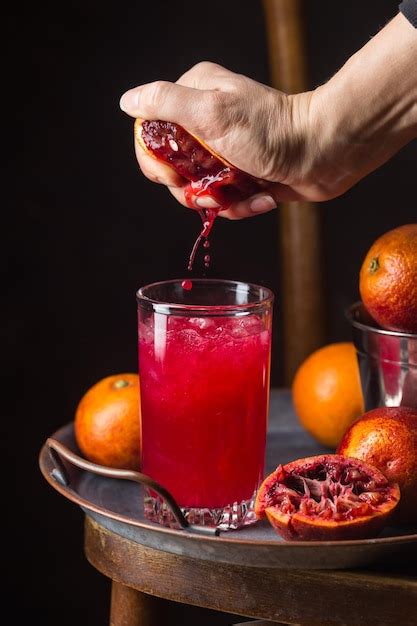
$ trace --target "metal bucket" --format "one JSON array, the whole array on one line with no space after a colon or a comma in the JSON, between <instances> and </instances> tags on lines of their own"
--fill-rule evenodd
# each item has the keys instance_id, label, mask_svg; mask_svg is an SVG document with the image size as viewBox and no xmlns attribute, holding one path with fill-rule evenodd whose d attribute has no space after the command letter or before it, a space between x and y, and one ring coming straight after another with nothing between
<instances>
[{"instance_id":1,"label":"metal bucket","mask_svg":"<svg viewBox=\"0 0 417 626\"><path fill-rule=\"evenodd\" d=\"M346 315L352 327L354 344L356 349L359 365L361 383L365 406L365 410L383 406L407 406L417 408L417 334L411 334L387 330L377 327L361 302L357 302L347 310Z\"/></svg>"}]
</instances>

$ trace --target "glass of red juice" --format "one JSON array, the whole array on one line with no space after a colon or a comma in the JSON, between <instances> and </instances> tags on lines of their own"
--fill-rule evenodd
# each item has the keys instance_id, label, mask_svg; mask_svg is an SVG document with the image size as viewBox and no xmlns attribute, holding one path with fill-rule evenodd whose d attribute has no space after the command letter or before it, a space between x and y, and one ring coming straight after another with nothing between
<instances>
[{"instance_id":1,"label":"glass of red juice","mask_svg":"<svg viewBox=\"0 0 417 626\"><path fill-rule=\"evenodd\" d=\"M269 394L273 293L265 287L240 282L208 279L194 279L190 281L175 280L156 283L143 287L137 292L142 437L141 470L171 492L190 523L214 526L224 530L239 528L255 522L254 497L264 473L264 464ZM146 491L144 502L145 516L153 521L174 526L174 520L164 502L154 492Z\"/></svg>"}]
</instances>

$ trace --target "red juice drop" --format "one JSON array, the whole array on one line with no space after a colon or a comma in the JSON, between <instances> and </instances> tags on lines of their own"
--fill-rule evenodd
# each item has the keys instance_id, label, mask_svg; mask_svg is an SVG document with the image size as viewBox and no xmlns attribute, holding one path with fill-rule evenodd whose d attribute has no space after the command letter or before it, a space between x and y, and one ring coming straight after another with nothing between
<instances>
[{"instance_id":1,"label":"red juice drop","mask_svg":"<svg viewBox=\"0 0 417 626\"><path fill-rule=\"evenodd\" d=\"M181 285L184 290L188 291L192 290L192 281L187 279L182 281Z\"/></svg>"}]
</instances>

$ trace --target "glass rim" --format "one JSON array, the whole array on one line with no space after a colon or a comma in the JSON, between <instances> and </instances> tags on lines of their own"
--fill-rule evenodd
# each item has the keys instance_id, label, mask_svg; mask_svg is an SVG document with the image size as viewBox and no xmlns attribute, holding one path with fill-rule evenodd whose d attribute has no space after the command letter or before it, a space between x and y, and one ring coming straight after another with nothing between
<instances>
[{"instance_id":1,"label":"glass rim","mask_svg":"<svg viewBox=\"0 0 417 626\"><path fill-rule=\"evenodd\" d=\"M142 302L151 305L156 312L167 313L172 311L187 312L209 313L217 315L235 313L244 313L261 308L266 305L274 303L274 294L271 289L258 284L249 282L224 279L204 278L179 278L150 283L139 288L136 294L136 298L139 305ZM171 284L181 283L185 280L191 280L191 282L201 284L215 284L238 287L245 286L265 293L265 297L258 299L253 302L238 304L206 304L202 305L189 303L174 303L163 300L157 300L146 295L145 291L153 288Z\"/></svg>"}]
</instances>

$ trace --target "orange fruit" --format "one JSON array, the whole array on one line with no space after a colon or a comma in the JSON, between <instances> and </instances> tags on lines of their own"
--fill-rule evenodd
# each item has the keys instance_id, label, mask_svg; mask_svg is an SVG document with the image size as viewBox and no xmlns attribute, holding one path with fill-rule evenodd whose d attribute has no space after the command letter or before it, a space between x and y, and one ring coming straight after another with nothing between
<instances>
[{"instance_id":1,"label":"orange fruit","mask_svg":"<svg viewBox=\"0 0 417 626\"><path fill-rule=\"evenodd\" d=\"M86 458L96 463L110 467L117 468L138 470L140 455L140 420L139 397L139 376L130 372L106 377L95 384L85 393L78 405L75 416L75 435L79 448Z\"/></svg>"},{"instance_id":2,"label":"orange fruit","mask_svg":"<svg viewBox=\"0 0 417 626\"><path fill-rule=\"evenodd\" d=\"M338 448L338 453L345 456L353 457L375 466L383 472L390 482L399 484L401 492L401 499L396 516L396 520L401 523L412 523L417 522L417 409L402 407L383 407L371 410L366 413L351 425L342 439Z\"/></svg>"},{"instance_id":3,"label":"orange fruit","mask_svg":"<svg viewBox=\"0 0 417 626\"><path fill-rule=\"evenodd\" d=\"M417 224L409 224L401 226L386 233L376 240L366 255L360 271L360 292L363 303L370 314L379 325L387 329L412 333L417 333Z\"/></svg>"},{"instance_id":4,"label":"orange fruit","mask_svg":"<svg viewBox=\"0 0 417 626\"><path fill-rule=\"evenodd\" d=\"M331 448L335 448L350 424L363 413L364 409L356 353L353 344L348 342L329 344L313 353L301 364L297 371L292 386L292 393L295 410L302 425L320 443Z\"/></svg>"}]
</instances>

